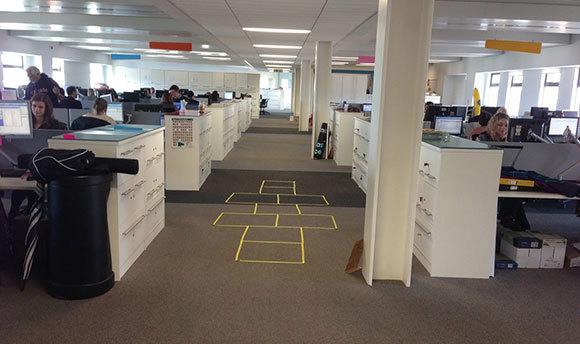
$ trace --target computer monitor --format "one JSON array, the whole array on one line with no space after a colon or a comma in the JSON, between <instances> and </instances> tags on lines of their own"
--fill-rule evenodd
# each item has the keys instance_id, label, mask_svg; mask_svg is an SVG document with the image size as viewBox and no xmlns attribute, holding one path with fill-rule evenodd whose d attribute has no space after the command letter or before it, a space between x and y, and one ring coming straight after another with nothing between
<instances>
[{"instance_id":1,"label":"computer monitor","mask_svg":"<svg viewBox=\"0 0 580 344\"><path fill-rule=\"evenodd\" d=\"M562 110L562 113L563 117L571 118L578 117L579 117L579 111L573 110Z\"/></svg>"},{"instance_id":2,"label":"computer monitor","mask_svg":"<svg viewBox=\"0 0 580 344\"><path fill-rule=\"evenodd\" d=\"M531 111L530 112L531 116L535 119L547 120L549 118L548 114L549 112L549 108L545 107L531 107Z\"/></svg>"},{"instance_id":3,"label":"computer monitor","mask_svg":"<svg viewBox=\"0 0 580 344\"><path fill-rule=\"evenodd\" d=\"M123 101L126 102L139 102L141 93L140 91L136 91L134 92L123 92L122 97L123 95Z\"/></svg>"},{"instance_id":4,"label":"computer monitor","mask_svg":"<svg viewBox=\"0 0 580 344\"><path fill-rule=\"evenodd\" d=\"M454 117L438 116L435 120L435 129L447 132L453 135L460 135L462 127L463 119L462 117Z\"/></svg>"},{"instance_id":5,"label":"computer monitor","mask_svg":"<svg viewBox=\"0 0 580 344\"><path fill-rule=\"evenodd\" d=\"M227 92L224 92L224 99L228 100L232 100L233 98L233 92L229 91L225 91Z\"/></svg>"},{"instance_id":6,"label":"computer monitor","mask_svg":"<svg viewBox=\"0 0 580 344\"><path fill-rule=\"evenodd\" d=\"M17 90L12 88L4 88L4 90L1 90L0 93L0 100L17 100Z\"/></svg>"},{"instance_id":7,"label":"computer monitor","mask_svg":"<svg viewBox=\"0 0 580 344\"><path fill-rule=\"evenodd\" d=\"M28 139L33 137L33 127L29 103L24 101L2 101L0 104L0 136L7 138L22 139Z\"/></svg>"},{"instance_id":8,"label":"computer monitor","mask_svg":"<svg viewBox=\"0 0 580 344\"><path fill-rule=\"evenodd\" d=\"M123 112L122 103L110 103L108 105L106 114L117 122L123 122Z\"/></svg>"},{"instance_id":9,"label":"computer monitor","mask_svg":"<svg viewBox=\"0 0 580 344\"><path fill-rule=\"evenodd\" d=\"M550 120L548 134L550 136L562 136L568 126L571 132L571 133L575 135L578 129L578 118L551 118Z\"/></svg>"},{"instance_id":10,"label":"computer monitor","mask_svg":"<svg viewBox=\"0 0 580 344\"><path fill-rule=\"evenodd\" d=\"M537 141L528 135L532 132L539 136L543 136L544 130L545 121L537 119L517 118L509 120L508 135L508 142L535 142Z\"/></svg>"},{"instance_id":11,"label":"computer monitor","mask_svg":"<svg viewBox=\"0 0 580 344\"><path fill-rule=\"evenodd\" d=\"M111 94L107 94L105 95L101 95L100 98L104 99L108 104L112 103L112 98Z\"/></svg>"},{"instance_id":12,"label":"computer monitor","mask_svg":"<svg viewBox=\"0 0 580 344\"><path fill-rule=\"evenodd\" d=\"M464 120L467 114L467 106L455 105L453 105L450 109L450 116L457 117L462 117Z\"/></svg>"},{"instance_id":13,"label":"computer monitor","mask_svg":"<svg viewBox=\"0 0 580 344\"><path fill-rule=\"evenodd\" d=\"M363 104L363 112L372 112L372 104Z\"/></svg>"},{"instance_id":14,"label":"computer monitor","mask_svg":"<svg viewBox=\"0 0 580 344\"><path fill-rule=\"evenodd\" d=\"M156 89L155 94L157 98L161 98L163 94L166 91L162 90L157 90Z\"/></svg>"},{"instance_id":15,"label":"computer monitor","mask_svg":"<svg viewBox=\"0 0 580 344\"><path fill-rule=\"evenodd\" d=\"M483 106L482 108L481 106L481 112L486 112L488 113L492 116L496 114L496 113L500 107Z\"/></svg>"}]
</instances>

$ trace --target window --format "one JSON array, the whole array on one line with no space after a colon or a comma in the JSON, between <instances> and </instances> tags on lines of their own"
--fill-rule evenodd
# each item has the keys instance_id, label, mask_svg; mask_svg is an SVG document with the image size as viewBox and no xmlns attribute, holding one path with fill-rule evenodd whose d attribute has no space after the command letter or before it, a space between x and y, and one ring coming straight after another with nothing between
<instances>
[{"instance_id":1,"label":"window","mask_svg":"<svg viewBox=\"0 0 580 344\"><path fill-rule=\"evenodd\" d=\"M485 101L484 105L487 106L497 106L498 97L499 93L500 75L500 73L492 73L490 77L490 81L489 88L487 92Z\"/></svg>"},{"instance_id":2,"label":"window","mask_svg":"<svg viewBox=\"0 0 580 344\"><path fill-rule=\"evenodd\" d=\"M1 59L3 67L3 81L4 87L11 88L17 88L21 85L27 85L29 82L27 75L25 71L25 56L21 54L12 53L6 52L1 53Z\"/></svg>"},{"instance_id":3,"label":"window","mask_svg":"<svg viewBox=\"0 0 580 344\"><path fill-rule=\"evenodd\" d=\"M577 69L576 74L577 86L575 92L575 100L572 104L572 109L577 111L580 110L580 68Z\"/></svg>"},{"instance_id":4,"label":"window","mask_svg":"<svg viewBox=\"0 0 580 344\"><path fill-rule=\"evenodd\" d=\"M64 61L63 59L53 58L52 61L52 78L62 87L64 87L65 83L64 72Z\"/></svg>"},{"instance_id":5,"label":"window","mask_svg":"<svg viewBox=\"0 0 580 344\"><path fill-rule=\"evenodd\" d=\"M542 75L543 84L541 89L540 96L540 100L539 105L542 107L547 107L551 110L556 110L557 106L559 88L559 84L561 75L560 72L547 72Z\"/></svg>"},{"instance_id":6,"label":"window","mask_svg":"<svg viewBox=\"0 0 580 344\"><path fill-rule=\"evenodd\" d=\"M507 102L506 106L509 116L519 116L519 111L521 96L523 81L523 75L510 75L510 79L507 98Z\"/></svg>"}]
</instances>

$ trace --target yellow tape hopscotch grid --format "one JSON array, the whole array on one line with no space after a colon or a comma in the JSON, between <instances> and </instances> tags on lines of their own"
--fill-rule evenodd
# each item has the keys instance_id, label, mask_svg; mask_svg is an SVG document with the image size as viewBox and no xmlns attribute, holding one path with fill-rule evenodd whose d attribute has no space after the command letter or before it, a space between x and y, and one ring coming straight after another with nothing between
<instances>
[{"instance_id":1,"label":"yellow tape hopscotch grid","mask_svg":"<svg viewBox=\"0 0 580 344\"><path fill-rule=\"evenodd\" d=\"M303 214L300 205L305 206L329 206L330 204L324 195L316 195L298 194L296 190L296 181L263 180L258 193L232 193L225 201L226 204L239 204L254 205L253 213L226 212L222 212L212 224L217 227L245 228L241 238L235 258L235 262L276 264L305 264L304 235L303 230L308 229L331 230L339 230L333 215L317 214ZM301 249L301 261L268 260L240 259L241 254L244 243L249 243L271 245L300 245ZM287 229L300 228L300 242L259 240L245 240L246 235L251 228L258 228ZM218 224L225 215L237 215L276 216L274 226L262 225L234 224ZM332 226L327 227L319 226L301 226L280 225L280 216L317 217L328 217L332 222ZM295 206L298 214L270 213L259 213L258 210L259 205L280 206ZM276 196L276 203L268 202L243 202L231 201L237 195L257 195ZM281 203L280 198L281 195L286 197L288 196L320 198L324 203ZM263 189L292 189L292 193L268 193Z\"/></svg>"}]
</instances>

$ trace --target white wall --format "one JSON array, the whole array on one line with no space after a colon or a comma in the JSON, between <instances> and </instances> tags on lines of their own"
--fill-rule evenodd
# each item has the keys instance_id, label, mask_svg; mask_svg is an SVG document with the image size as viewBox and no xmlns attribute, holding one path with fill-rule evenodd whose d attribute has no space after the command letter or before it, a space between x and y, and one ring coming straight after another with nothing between
<instances>
[{"instance_id":1,"label":"white wall","mask_svg":"<svg viewBox=\"0 0 580 344\"><path fill-rule=\"evenodd\" d=\"M576 68L561 68L560 71L561 75L559 91L558 99L557 104L557 109L570 109L572 106L572 99L576 85L575 82L575 78Z\"/></svg>"},{"instance_id":2,"label":"white wall","mask_svg":"<svg viewBox=\"0 0 580 344\"><path fill-rule=\"evenodd\" d=\"M88 63L79 62L71 61L64 61L64 67L65 85L72 85L86 87L90 85L90 68ZM59 86L64 87L64 84Z\"/></svg>"},{"instance_id":3,"label":"white wall","mask_svg":"<svg viewBox=\"0 0 580 344\"><path fill-rule=\"evenodd\" d=\"M463 103L465 89L466 75L449 75L445 77L444 88L441 103L447 105L459 105Z\"/></svg>"},{"instance_id":4,"label":"white wall","mask_svg":"<svg viewBox=\"0 0 580 344\"><path fill-rule=\"evenodd\" d=\"M330 90L330 102L341 103L345 101L348 103L367 103L367 95L366 93L369 75L366 74L331 73Z\"/></svg>"},{"instance_id":5,"label":"white wall","mask_svg":"<svg viewBox=\"0 0 580 344\"><path fill-rule=\"evenodd\" d=\"M542 76L542 70L538 69L532 70L523 70L523 80L519 111L518 116L530 110L530 108L538 105L541 86Z\"/></svg>"}]
</instances>

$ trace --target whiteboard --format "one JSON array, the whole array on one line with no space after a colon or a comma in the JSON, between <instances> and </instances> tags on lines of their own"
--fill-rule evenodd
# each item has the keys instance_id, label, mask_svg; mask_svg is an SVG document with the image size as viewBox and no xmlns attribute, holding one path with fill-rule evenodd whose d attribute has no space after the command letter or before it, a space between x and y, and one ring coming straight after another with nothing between
<instances>
[{"instance_id":1,"label":"whiteboard","mask_svg":"<svg viewBox=\"0 0 580 344\"><path fill-rule=\"evenodd\" d=\"M223 89L224 85L224 73L220 72L216 72L212 73L212 88L221 89Z\"/></svg>"},{"instance_id":2,"label":"whiteboard","mask_svg":"<svg viewBox=\"0 0 580 344\"><path fill-rule=\"evenodd\" d=\"M189 72L189 89L201 91L205 92L209 91L212 87L212 74L208 72Z\"/></svg>"},{"instance_id":3,"label":"whiteboard","mask_svg":"<svg viewBox=\"0 0 580 344\"><path fill-rule=\"evenodd\" d=\"M236 88L239 90L244 90L244 91L248 88L247 81L248 83L248 79L247 74L237 74L237 83Z\"/></svg>"},{"instance_id":4,"label":"whiteboard","mask_svg":"<svg viewBox=\"0 0 580 344\"><path fill-rule=\"evenodd\" d=\"M236 86L236 74L226 73L224 75L224 85L225 89L230 90L235 90Z\"/></svg>"},{"instance_id":5,"label":"whiteboard","mask_svg":"<svg viewBox=\"0 0 580 344\"><path fill-rule=\"evenodd\" d=\"M140 71L140 81L141 87L153 87L158 90L163 89L165 84L164 75L164 71L160 70L142 69Z\"/></svg>"},{"instance_id":6,"label":"whiteboard","mask_svg":"<svg viewBox=\"0 0 580 344\"><path fill-rule=\"evenodd\" d=\"M343 89L342 85L343 81L343 76L340 74L336 73L332 73L331 75L330 96L330 102L338 103L342 103L343 99L342 93Z\"/></svg>"},{"instance_id":7,"label":"whiteboard","mask_svg":"<svg viewBox=\"0 0 580 344\"><path fill-rule=\"evenodd\" d=\"M169 88L170 86L175 84L176 85L181 88L185 88L189 86L188 74L187 72L179 71L165 71L165 88Z\"/></svg>"}]
</instances>

